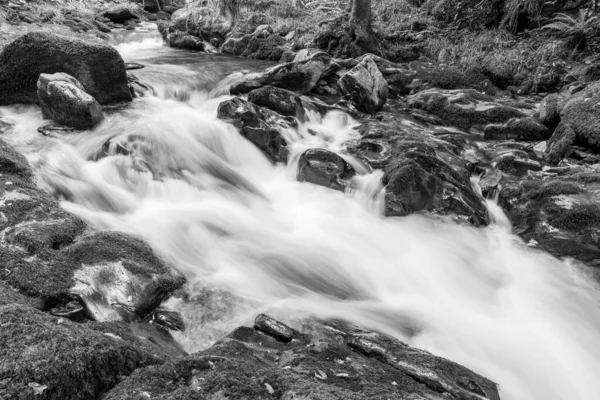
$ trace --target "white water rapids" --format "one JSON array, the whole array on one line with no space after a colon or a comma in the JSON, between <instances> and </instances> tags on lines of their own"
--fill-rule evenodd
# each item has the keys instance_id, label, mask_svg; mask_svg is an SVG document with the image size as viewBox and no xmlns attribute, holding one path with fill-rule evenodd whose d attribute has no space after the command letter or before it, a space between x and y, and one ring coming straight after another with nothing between
<instances>
[{"instance_id":1,"label":"white water rapids","mask_svg":"<svg viewBox=\"0 0 600 400\"><path fill-rule=\"evenodd\" d=\"M506 218L492 201L489 206L496 223L482 230L431 217L384 218L381 214L380 174L362 174L353 192L343 193L295 181L295 164L274 166L232 127L216 119L217 105L228 97L214 97L206 94L226 75L238 69L259 67L257 63L195 54L160 47L160 41L144 36L117 46L127 61L138 61L148 66L134 73L157 87L160 96L136 99L130 109L114 112L96 130L57 139L42 137L35 129L43 123L38 107L0 107L0 117L17 125L13 132L2 137L27 155L44 186L65 197L61 205L99 229L114 229L140 235L189 279L190 301L170 300L168 306L183 313L188 329L176 337L189 352L204 348L237 325L250 322L257 313L266 311L276 317L293 318L303 315L344 318L370 329L378 330L464 365L498 383L504 400L594 400L600 397L600 291L580 267L531 250L512 234ZM308 147L324 147L337 152L354 133L351 120L332 114L322 121L315 119L310 126L319 135L287 132L295 156ZM135 142L137 158L116 154L94 161L94 156L108 139ZM174 87L191 89L185 96L171 96Z\"/></svg>"}]
</instances>

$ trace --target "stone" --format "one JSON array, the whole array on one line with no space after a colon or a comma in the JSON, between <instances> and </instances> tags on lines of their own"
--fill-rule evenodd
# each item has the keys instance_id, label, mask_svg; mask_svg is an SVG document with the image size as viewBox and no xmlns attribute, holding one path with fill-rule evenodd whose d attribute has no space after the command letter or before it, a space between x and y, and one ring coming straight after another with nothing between
<instances>
[{"instance_id":1,"label":"stone","mask_svg":"<svg viewBox=\"0 0 600 400\"><path fill-rule=\"evenodd\" d=\"M83 86L86 92L96 99L100 104L105 104L131 100L131 95L127 83L127 77L124 63L117 50L110 46L43 32L30 32L18 38L6 46L0 54L0 105L5 105L21 103L38 103L37 82L41 73L51 74L59 72L63 72L77 79Z\"/></svg>"},{"instance_id":2,"label":"stone","mask_svg":"<svg viewBox=\"0 0 600 400\"><path fill-rule=\"evenodd\" d=\"M489 124L502 124L507 122L512 118L522 118L530 116L531 110L509 100L492 97L471 89L452 90L430 89L408 96L407 101L410 107L422 110L438 117L446 124L467 130L471 128L482 128Z\"/></svg>"},{"instance_id":3,"label":"stone","mask_svg":"<svg viewBox=\"0 0 600 400\"><path fill-rule=\"evenodd\" d=\"M57 73L55 74L40 74L37 85L39 102L42 110L42 114L45 119L50 119L60 124L80 129L91 129L102 121L104 117L101 107L95 99L84 91L83 86L74 78L64 73Z\"/></svg>"},{"instance_id":4,"label":"stone","mask_svg":"<svg viewBox=\"0 0 600 400\"><path fill-rule=\"evenodd\" d=\"M367 57L360 63L345 74L338 80L338 85L344 96L350 100L358 110L366 113L373 114L382 108L387 100L389 90L388 85L383 76L379 70L372 57Z\"/></svg>"},{"instance_id":5,"label":"stone","mask_svg":"<svg viewBox=\"0 0 600 400\"><path fill-rule=\"evenodd\" d=\"M511 139L523 141L538 141L546 139L550 136L551 132L549 128L531 117L526 117L522 118L512 118L504 124L493 124L487 125L484 129L484 138L488 139L503 140L509 140Z\"/></svg>"},{"instance_id":6,"label":"stone","mask_svg":"<svg viewBox=\"0 0 600 400\"><path fill-rule=\"evenodd\" d=\"M168 35L168 43L170 47L182 48L184 49L200 51L204 51L206 46L204 41L197 37L183 32L176 32Z\"/></svg>"},{"instance_id":7,"label":"stone","mask_svg":"<svg viewBox=\"0 0 600 400\"><path fill-rule=\"evenodd\" d=\"M137 13L127 6L117 6L104 11L101 15L109 20L114 23L122 24L129 20L134 19L139 19Z\"/></svg>"},{"instance_id":8,"label":"stone","mask_svg":"<svg viewBox=\"0 0 600 400\"><path fill-rule=\"evenodd\" d=\"M331 57L322 53L320 53L298 62L293 62L281 64L270 68L257 75L233 85L230 90L232 94L242 94L267 85L305 94L314 89L317 83L323 75L331 66Z\"/></svg>"},{"instance_id":9,"label":"stone","mask_svg":"<svg viewBox=\"0 0 600 400\"><path fill-rule=\"evenodd\" d=\"M273 162L286 162L288 155L287 143L279 129L289 128L294 122L281 115L262 107L257 106L247 101L240 98L234 98L220 104L218 108L218 118L231 123L239 130L242 135L257 147Z\"/></svg>"},{"instance_id":10,"label":"stone","mask_svg":"<svg viewBox=\"0 0 600 400\"><path fill-rule=\"evenodd\" d=\"M264 86L264 87L251 91L248 95L248 101L260 106L265 107L277 112L282 115L297 117L300 119L305 119L305 113L301 97L293 92L271 86Z\"/></svg>"},{"instance_id":11,"label":"stone","mask_svg":"<svg viewBox=\"0 0 600 400\"><path fill-rule=\"evenodd\" d=\"M386 335L358 328L342 321L325 321L303 320L292 326L264 315L256 318L268 324L267 332L263 331L264 326L239 327L208 349L178 360L138 369L107 393L104 400L119 400L143 393L145 397L181 400L204 399L250 399L263 400L278 398L285 400L300 399L336 399L359 400L384 399L439 399L443 398L500 400L496 384L460 365L415 348Z\"/></svg>"},{"instance_id":12,"label":"stone","mask_svg":"<svg viewBox=\"0 0 600 400\"><path fill-rule=\"evenodd\" d=\"M575 142L576 134L569 124L564 123L560 123L555 130L551 137L548 141L547 146L544 152L544 161L550 164L557 164L568 155L571 145Z\"/></svg>"},{"instance_id":13,"label":"stone","mask_svg":"<svg viewBox=\"0 0 600 400\"><path fill-rule=\"evenodd\" d=\"M577 136L577 141L593 150L600 150L600 82L595 82L579 92L576 93L568 99L560 114L562 122L569 124Z\"/></svg>"},{"instance_id":14,"label":"stone","mask_svg":"<svg viewBox=\"0 0 600 400\"><path fill-rule=\"evenodd\" d=\"M559 173L544 179L525 180L508 185L504 185L499 194L499 204L504 210L513 225L513 231L519 234L531 247L548 252L557 257L573 258L592 266L600 266L600 200L597 193L600 193L600 180L597 172L589 170L591 172Z\"/></svg>"},{"instance_id":15,"label":"stone","mask_svg":"<svg viewBox=\"0 0 600 400\"><path fill-rule=\"evenodd\" d=\"M134 332L126 326L117 324L100 324L96 323L80 324L61 317L52 316L25 305L12 303L0 307L0 377L0 392L8 398L81 399L99 398L126 376L130 374L137 368L163 363L169 356L164 352L160 352L152 342Z\"/></svg>"},{"instance_id":16,"label":"stone","mask_svg":"<svg viewBox=\"0 0 600 400\"><path fill-rule=\"evenodd\" d=\"M560 121L560 112L559 105L561 100L561 96L556 94L550 94L544 98L540 104L539 111L539 118L540 122L549 127L552 128L556 127Z\"/></svg>"},{"instance_id":17,"label":"stone","mask_svg":"<svg viewBox=\"0 0 600 400\"><path fill-rule=\"evenodd\" d=\"M214 7L200 7L196 4L189 4L184 7L177 10L172 14L170 23L166 23L164 28L162 28L163 38L169 43L168 36L173 33L188 34L207 42L214 43L217 48L223 43L233 27L230 20L216 11Z\"/></svg>"},{"instance_id":18,"label":"stone","mask_svg":"<svg viewBox=\"0 0 600 400\"><path fill-rule=\"evenodd\" d=\"M300 157L298 164L297 180L300 182L307 182L337 190L344 191L356 174L356 170L339 155L325 149L308 149Z\"/></svg>"},{"instance_id":19,"label":"stone","mask_svg":"<svg viewBox=\"0 0 600 400\"><path fill-rule=\"evenodd\" d=\"M272 33L272 29L268 26L260 27L260 25L254 33L244 35L240 37L233 37L227 38L220 48L222 53L238 56L245 58L262 59L277 61L281 59L285 51L284 46L286 41L285 38L276 33Z\"/></svg>"}]
</instances>

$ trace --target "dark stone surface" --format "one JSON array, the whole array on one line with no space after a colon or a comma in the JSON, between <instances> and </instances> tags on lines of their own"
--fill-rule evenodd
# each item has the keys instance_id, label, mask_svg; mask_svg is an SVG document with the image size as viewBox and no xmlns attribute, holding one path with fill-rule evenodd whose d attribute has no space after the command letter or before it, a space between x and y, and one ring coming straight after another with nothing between
<instances>
[{"instance_id":1,"label":"dark stone surface","mask_svg":"<svg viewBox=\"0 0 600 400\"><path fill-rule=\"evenodd\" d=\"M373 114L380 110L386 103L389 91L388 85L372 57L366 57L363 61L342 76L338 81L338 85L342 92L354 105L358 110L366 113Z\"/></svg>"},{"instance_id":2,"label":"dark stone surface","mask_svg":"<svg viewBox=\"0 0 600 400\"><path fill-rule=\"evenodd\" d=\"M277 128L285 128L290 126L294 121L287 120L282 116L265 108L257 106L245 100L238 98L234 98L220 104L218 110L218 118L232 123L240 132L243 136L255 145L273 162L286 162L288 156L287 143Z\"/></svg>"},{"instance_id":3,"label":"dark stone surface","mask_svg":"<svg viewBox=\"0 0 600 400\"><path fill-rule=\"evenodd\" d=\"M93 96L101 104L132 100L127 83L127 77L124 63L117 50L110 46L43 32L31 32L20 37L6 46L0 55L0 105L6 105L18 103L37 103L37 81L41 73L53 74L59 72L67 73L77 79L83 86L86 92Z\"/></svg>"},{"instance_id":4,"label":"dark stone surface","mask_svg":"<svg viewBox=\"0 0 600 400\"><path fill-rule=\"evenodd\" d=\"M286 400L310 398L319 399L378 400L397 398L431 399L446 398L469 400L500 400L494 383L459 365L410 346L388 336L368 331L340 322L303 321L297 330L261 314L257 319L258 326L267 318L270 325L278 328L262 330L240 327L208 349L182 359L139 369L109 392L104 400L140 398L144 392L154 398L177 400L200 399L266 399L278 398Z\"/></svg>"},{"instance_id":5,"label":"dark stone surface","mask_svg":"<svg viewBox=\"0 0 600 400\"><path fill-rule=\"evenodd\" d=\"M551 132L549 128L531 117L527 117L523 118L512 118L504 124L491 124L486 126L484 130L484 136L486 139L505 140L509 140L511 139L523 141L540 141L546 139L550 136Z\"/></svg>"},{"instance_id":6,"label":"dark stone surface","mask_svg":"<svg viewBox=\"0 0 600 400\"><path fill-rule=\"evenodd\" d=\"M356 174L354 168L350 165L340 156L334 153L324 149L309 149L302 154L298 162L298 169L297 180L301 182L307 182L337 190L343 191L349 184L351 180Z\"/></svg>"}]
</instances>

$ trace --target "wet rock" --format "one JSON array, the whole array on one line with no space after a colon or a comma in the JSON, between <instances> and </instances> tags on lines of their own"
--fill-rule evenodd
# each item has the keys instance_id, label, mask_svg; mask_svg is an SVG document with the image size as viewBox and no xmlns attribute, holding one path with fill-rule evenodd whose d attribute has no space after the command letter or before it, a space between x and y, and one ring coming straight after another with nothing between
<instances>
[{"instance_id":1,"label":"wet rock","mask_svg":"<svg viewBox=\"0 0 600 400\"><path fill-rule=\"evenodd\" d=\"M28 306L16 304L0 306L0 377L0 392L8 398L83 399L98 398L137 368L143 367L164 362L167 356L158 352L156 346L132 333L127 326L111 324L77 324L65 318L51 316Z\"/></svg>"},{"instance_id":2,"label":"wet rock","mask_svg":"<svg viewBox=\"0 0 600 400\"><path fill-rule=\"evenodd\" d=\"M250 398L259 400L277 398L285 399L310 398L361 400L396 398L452 398L470 400L482 399L499 400L498 391L494 383L457 364L409 346L388 336L360 329L342 322L301 321L300 332L266 316L259 316L269 320L271 326L277 325L277 331L295 332L292 340L280 341L256 328L240 327L208 349L182 359L171 361L161 366L151 366L137 370L108 393L105 400L125 399L137 393L145 393L152 398L188 399L207 398Z\"/></svg>"},{"instance_id":3,"label":"wet rock","mask_svg":"<svg viewBox=\"0 0 600 400\"><path fill-rule=\"evenodd\" d=\"M58 73L54 74L41 74L37 83L39 102L42 110L42 114L45 119L51 119L58 123L80 129L90 129L97 125L104 119L104 115L100 106L94 98L85 92L81 83L71 76L64 73Z\"/></svg>"},{"instance_id":4,"label":"wet rock","mask_svg":"<svg viewBox=\"0 0 600 400\"><path fill-rule=\"evenodd\" d=\"M41 126L37 128L38 132L45 136L52 137L59 137L66 134L71 134L80 131L75 128L62 125L58 124L54 122L49 123Z\"/></svg>"},{"instance_id":5,"label":"wet rock","mask_svg":"<svg viewBox=\"0 0 600 400\"><path fill-rule=\"evenodd\" d=\"M462 129L481 128L489 124L502 124L507 122L512 118L522 118L527 117L531 110L520 106L524 106L505 99L495 98L473 90L451 90L429 89L407 97L409 107L422 110L438 117L445 123Z\"/></svg>"},{"instance_id":6,"label":"wet rock","mask_svg":"<svg viewBox=\"0 0 600 400\"><path fill-rule=\"evenodd\" d=\"M548 141L547 146L544 152L544 161L550 164L558 164L568 153L577 136L569 124L561 123L555 130L551 137Z\"/></svg>"},{"instance_id":7,"label":"wet rock","mask_svg":"<svg viewBox=\"0 0 600 400\"><path fill-rule=\"evenodd\" d=\"M305 120L305 113L301 97L290 91L270 86L265 86L249 93L248 98L249 101L257 105L265 107L277 112L282 115L296 117L301 120Z\"/></svg>"},{"instance_id":8,"label":"wet rock","mask_svg":"<svg viewBox=\"0 0 600 400\"><path fill-rule=\"evenodd\" d=\"M539 111L539 118L540 122L549 127L552 128L556 127L560 121L560 112L559 105L561 102L561 96L556 94L550 94L544 98L540 104Z\"/></svg>"},{"instance_id":9,"label":"wet rock","mask_svg":"<svg viewBox=\"0 0 600 400\"><path fill-rule=\"evenodd\" d=\"M551 132L548 127L531 117L526 117L524 118L513 118L504 124L491 124L486 126L484 130L484 136L486 139L505 140L539 141L546 139L550 136Z\"/></svg>"},{"instance_id":10,"label":"wet rock","mask_svg":"<svg viewBox=\"0 0 600 400\"><path fill-rule=\"evenodd\" d=\"M418 150L414 153L393 159L385 170L383 181L386 186L385 203L385 212L387 216L403 216L422 211L428 211L444 215L454 215L477 226L486 225L488 220L486 207L482 199L472 189L466 169L460 172L454 170L436 156L432 149L426 147L424 152Z\"/></svg>"},{"instance_id":11,"label":"wet rock","mask_svg":"<svg viewBox=\"0 0 600 400\"><path fill-rule=\"evenodd\" d=\"M176 331L185 331L185 324L181 316L178 312L166 310L161 308L158 308L151 313L145 317L144 321L149 323L158 325L166 329Z\"/></svg>"},{"instance_id":12,"label":"wet rock","mask_svg":"<svg viewBox=\"0 0 600 400\"><path fill-rule=\"evenodd\" d=\"M264 333L278 340L279 341L287 343L291 342L293 338L299 335L299 332L280 322L264 314L260 314L255 318L254 327L255 329Z\"/></svg>"},{"instance_id":13,"label":"wet rock","mask_svg":"<svg viewBox=\"0 0 600 400\"><path fill-rule=\"evenodd\" d=\"M85 305L88 318L99 321L109 321L118 320L133 321L144 317L157 308L168 295L183 285L185 279L181 276L174 274L171 268L159 258L145 242L130 236L116 232L100 232L84 236L63 251L66 258L81 268L73 272L73 283L70 293L81 299Z\"/></svg>"},{"instance_id":14,"label":"wet rock","mask_svg":"<svg viewBox=\"0 0 600 400\"><path fill-rule=\"evenodd\" d=\"M593 266L600 266L600 203L597 195L600 185L597 172L591 170L590 173L569 173L561 177L549 177L545 180L527 180L511 185L507 185L500 191L499 202L512 222L514 232L518 234L532 247L544 250L558 257L572 257Z\"/></svg>"},{"instance_id":15,"label":"wet rock","mask_svg":"<svg viewBox=\"0 0 600 400\"><path fill-rule=\"evenodd\" d=\"M250 78L232 86L230 90L232 94L242 94L267 85L305 94L312 90L325 72L330 68L331 62L330 56L320 53L298 62L284 63L268 69L259 74L259 76Z\"/></svg>"},{"instance_id":16,"label":"wet rock","mask_svg":"<svg viewBox=\"0 0 600 400\"><path fill-rule=\"evenodd\" d=\"M101 21L95 20L90 21L93 23L97 30L101 31L99 32L109 33L111 32L111 28L103 22Z\"/></svg>"},{"instance_id":17,"label":"wet rock","mask_svg":"<svg viewBox=\"0 0 600 400\"><path fill-rule=\"evenodd\" d=\"M324 149L310 149L301 154L298 164L297 180L300 182L307 182L337 190L344 191L356 173L353 167L337 154Z\"/></svg>"},{"instance_id":18,"label":"wet rock","mask_svg":"<svg viewBox=\"0 0 600 400\"><path fill-rule=\"evenodd\" d=\"M105 11L100 14L105 18L106 18L112 22L122 24L132 19L139 19L139 17L135 11L131 7L125 6L117 6Z\"/></svg>"},{"instance_id":19,"label":"wet rock","mask_svg":"<svg viewBox=\"0 0 600 400\"><path fill-rule=\"evenodd\" d=\"M111 46L89 42L45 32L31 32L20 37L5 47L0 55L0 105L5 105L19 103L38 103L37 81L41 73L50 73L63 72L72 76L82 84L86 92L92 96L101 104L106 104L121 101L131 100L124 63L118 52Z\"/></svg>"},{"instance_id":20,"label":"wet rock","mask_svg":"<svg viewBox=\"0 0 600 400\"><path fill-rule=\"evenodd\" d=\"M279 130L287 128L294 122L274 112L262 107L257 106L245 100L238 98L234 98L220 104L218 110L218 118L230 122L239 130L242 135L256 146L273 162L285 162L288 156L287 143Z\"/></svg>"},{"instance_id":21,"label":"wet rock","mask_svg":"<svg viewBox=\"0 0 600 400\"><path fill-rule=\"evenodd\" d=\"M568 99L560 114L562 122L569 124L577 136L578 141L592 149L600 151L600 82L595 82Z\"/></svg>"},{"instance_id":22,"label":"wet rock","mask_svg":"<svg viewBox=\"0 0 600 400\"><path fill-rule=\"evenodd\" d=\"M494 158L494 167L499 170L512 175L522 176L526 174L530 171L540 171L542 168L541 163L535 160L532 160L527 157L522 156L519 152L506 152Z\"/></svg>"},{"instance_id":23,"label":"wet rock","mask_svg":"<svg viewBox=\"0 0 600 400\"><path fill-rule=\"evenodd\" d=\"M389 90L387 83L379 70L372 57L367 57L362 62L342 76L338 81L338 85L343 93L356 107L360 111L373 114L382 108L387 99Z\"/></svg>"}]
</instances>

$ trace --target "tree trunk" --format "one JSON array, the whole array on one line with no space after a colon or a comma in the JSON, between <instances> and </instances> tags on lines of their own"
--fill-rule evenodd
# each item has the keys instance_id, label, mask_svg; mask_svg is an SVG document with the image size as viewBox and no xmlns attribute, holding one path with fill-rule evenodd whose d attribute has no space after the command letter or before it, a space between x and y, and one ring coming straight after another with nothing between
<instances>
[{"instance_id":1,"label":"tree trunk","mask_svg":"<svg viewBox=\"0 0 600 400\"><path fill-rule=\"evenodd\" d=\"M371 0L353 0L352 5L350 21L350 25L356 40L359 44L364 43L372 42L373 38L373 32L371 26Z\"/></svg>"}]
</instances>

